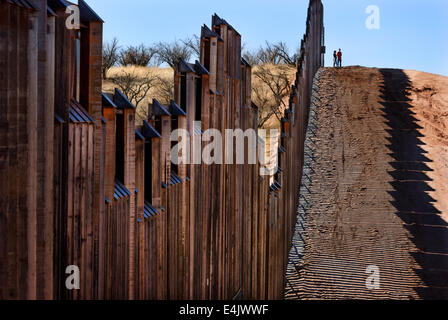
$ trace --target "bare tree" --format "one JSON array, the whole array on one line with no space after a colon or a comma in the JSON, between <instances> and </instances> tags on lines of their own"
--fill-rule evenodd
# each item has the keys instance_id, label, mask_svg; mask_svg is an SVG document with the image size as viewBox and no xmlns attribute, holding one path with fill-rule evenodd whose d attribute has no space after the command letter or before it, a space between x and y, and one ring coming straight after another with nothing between
<instances>
[{"instance_id":1,"label":"bare tree","mask_svg":"<svg viewBox=\"0 0 448 320\"><path fill-rule=\"evenodd\" d=\"M188 45L186 45L181 41L176 41L172 43L160 42L155 46L156 50L157 57L160 62L168 64L173 69L178 61L182 58L186 61L190 60L191 57L194 50Z\"/></svg>"},{"instance_id":2,"label":"bare tree","mask_svg":"<svg viewBox=\"0 0 448 320\"><path fill-rule=\"evenodd\" d=\"M141 77L136 71L122 71L111 80L121 91L137 108L142 101L146 98L150 90L155 83L158 78L150 72L148 72Z\"/></svg>"},{"instance_id":3,"label":"bare tree","mask_svg":"<svg viewBox=\"0 0 448 320\"><path fill-rule=\"evenodd\" d=\"M298 66L298 62L300 55L298 51L294 53L290 54L290 52L285 42L280 42L274 45L273 44L274 51L279 58L282 63L292 66Z\"/></svg>"},{"instance_id":4,"label":"bare tree","mask_svg":"<svg viewBox=\"0 0 448 320\"><path fill-rule=\"evenodd\" d=\"M292 66L297 66L299 58L299 52L295 52L291 54L285 42L280 42L275 44L266 42L265 46L260 47L257 51L245 51L242 56L252 65L270 64L277 65L284 64Z\"/></svg>"},{"instance_id":5,"label":"bare tree","mask_svg":"<svg viewBox=\"0 0 448 320\"><path fill-rule=\"evenodd\" d=\"M252 66L259 65L260 63L258 55L258 52L251 51L249 50L245 50L242 55L245 60Z\"/></svg>"},{"instance_id":6,"label":"bare tree","mask_svg":"<svg viewBox=\"0 0 448 320\"><path fill-rule=\"evenodd\" d=\"M200 56L200 37L196 35L193 35L193 36L184 40L181 40L181 41L184 45L185 46L191 50L192 54L194 54L196 58L199 58Z\"/></svg>"},{"instance_id":7,"label":"bare tree","mask_svg":"<svg viewBox=\"0 0 448 320\"><path fill-rule=\"evenodd\" d=\"M264 127L267 121L274 115L274 111L276 107L271 97L268 93L263 86L252 86L252 100L258 107L259 112L258 113L258 124L260 128Z\"/></svg>"},{"instance_id":8,"label":"bare tree","mask_svg":"<svg viewBox=\"0 0 448 320\"><path fill-rule=\"evenodd\" d=\"M174 82L172 78L173 77L165 78L157 75L154 87L155 90L154 95L158 101L164 105L168 105L174 97Z\"/></svg>"},{"instance_id":9,"label":"bare tree","mask_svg":"<svg viewBox=\"0 0 448 320\"><path fill-rule=\"evenodd\" d=\"M261 65L256 68L253 73L255 77L260 83L257 85L253 85L252 90L254 103L258 105L260 112L259 125L263 126L274 114L279 121L283 118L283 113L287 106L287 98L290 93L291 85L290 76L291 78L292 67L287 65L282 64L277 66L267 65Z\"/></svg>"},{"instance_id":10,"label":"bare tree","mask_svg":"<svg viewBox=\"0 0 448 320\"><path fill-rule=\"evenodd\" d=\"M107 73L109 69L116 65L119 59L119 54L120 46L119 46L117 38L115 38L110 42L106 42L103 47L103 52L102 69L103 79L107 79Z\"/></svg>"},{"instance_id":11,"label":"bare tree","mask_svg":"<svg viewBox=\"0 0 448 320\"><path fill-rule=\"evenodd\" d=\"M266 46L263 48L262 46L259 50L258 55L258 60L259 58L261 64L274 64L276 65L282 63L282 60L278 53L277 49L275 45L268 42L266 42Z\"/></svg>"},{"instance_id":12,"label":"bare tree","mask_svg":"<svg viewBox=\"0 0 448 320\"><path fill-rule=\"evenodd\" d=\"M151 63L155 57L156 53L155 49L151 47L147 47L142 44L138 46L130 46L120 52L119 61L122 66L127 66L134 65L146 67Z\"/></svg>"}]
</instances>

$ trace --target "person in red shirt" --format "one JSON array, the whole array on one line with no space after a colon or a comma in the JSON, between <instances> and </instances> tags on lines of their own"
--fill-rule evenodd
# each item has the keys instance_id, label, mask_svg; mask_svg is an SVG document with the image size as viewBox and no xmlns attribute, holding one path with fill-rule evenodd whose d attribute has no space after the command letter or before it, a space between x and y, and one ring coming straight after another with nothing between
<instances>
[{"instance_id":1,"label":"person in red shirt","mask_svg":"<svg viewBox=\"0 0 448 320\"><path fill-rule=\"evenodd\" d=\"M338 67L342 67L342 52L340 48L337 54L338 62Z\"/></svg>"}]
</instances>

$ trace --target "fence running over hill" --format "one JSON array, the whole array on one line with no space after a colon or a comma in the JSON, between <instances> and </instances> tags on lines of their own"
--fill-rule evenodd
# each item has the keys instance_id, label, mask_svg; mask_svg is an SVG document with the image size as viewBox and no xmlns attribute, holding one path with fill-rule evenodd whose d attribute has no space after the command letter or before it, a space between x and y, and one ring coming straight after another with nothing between
<instances>
[{"instance_id":1,"label":"fence running over hill","mask_svg":"<svg viewBox=\"0 0 448 320\"><path fill-rule=\"evenodd\" d=\"M155 102L149 106L150 119L136 128L135 108L118 89L113 95L102 93L101 66L103 21L83 0L79 1L81 23L80 30L66 29L68 3L63 0L2 0L0 6L0 163L0 299L281 299L283 295L284 275L294 227L303 158L303 148L312 78L323 61L323 9L320 0L311 0L307 20L307 32L302 43L300 64L289 108L282 122L278 172L272 185L269 178L260 176L260 165L200 164L172 164L170 156L172 130L185 128L194 138L208 129L257 129L257 108L251 101L251 67L241 57L241 35L223 19L213 15L212 28L202 27L200 61L191 64L181 60L175 70L175 99L168 107ZM66 266L77 265L80 271L80 290L66 290ZM234 141L224 141L224 146Z\"/></svg>"}]
</instances>

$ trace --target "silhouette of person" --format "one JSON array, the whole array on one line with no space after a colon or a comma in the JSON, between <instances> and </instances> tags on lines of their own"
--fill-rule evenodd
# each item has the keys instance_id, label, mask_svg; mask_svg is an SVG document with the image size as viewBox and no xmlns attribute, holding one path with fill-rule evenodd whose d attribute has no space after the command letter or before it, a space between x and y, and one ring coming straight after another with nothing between
<instances>
[{"instance_id":1,"label":"silhouette of person","mask_svg":"<svg viewBox=\"0 0 448 320\"><path fill-rule=\"evenodd\" d=\"M338 60L337 59L337 51L335 50L333 55L334 59L333 67L337 67Z\"/></svg>"}]
</instances>

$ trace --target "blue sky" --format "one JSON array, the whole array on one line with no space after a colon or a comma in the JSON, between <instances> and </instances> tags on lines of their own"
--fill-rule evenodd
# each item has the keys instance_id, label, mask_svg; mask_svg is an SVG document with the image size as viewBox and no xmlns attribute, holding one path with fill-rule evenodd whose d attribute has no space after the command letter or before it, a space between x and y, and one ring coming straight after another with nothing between
<instances>
[{"instance_id":1,"label":"blue sky","mask_svg":"<svg viewBox=\"0 0 448 320\"><path fill-rule=\"evenodd\" d=\"M326 66L331 63L332 50L342 48L344 55L344 64L378 67L389 67L419 70L448 76L448 0L323 0L325 13L326 43L327 49ZM116 36L122 45L149 44L160 41L172 41L200 33L201 24L211 25L211 15L215 12L235 27L242 36L247 48L256 49L266 41L274 42L285 41L291 49L297 47L304 32L308 0L229 0L223 1L205 0L87 0L93 9L105 20L104 39L109 40ZM367 30L365 22L369 15L365 12L368 5L376 5L380 11L380 30Z\"/></svg>"}]
</instances>

